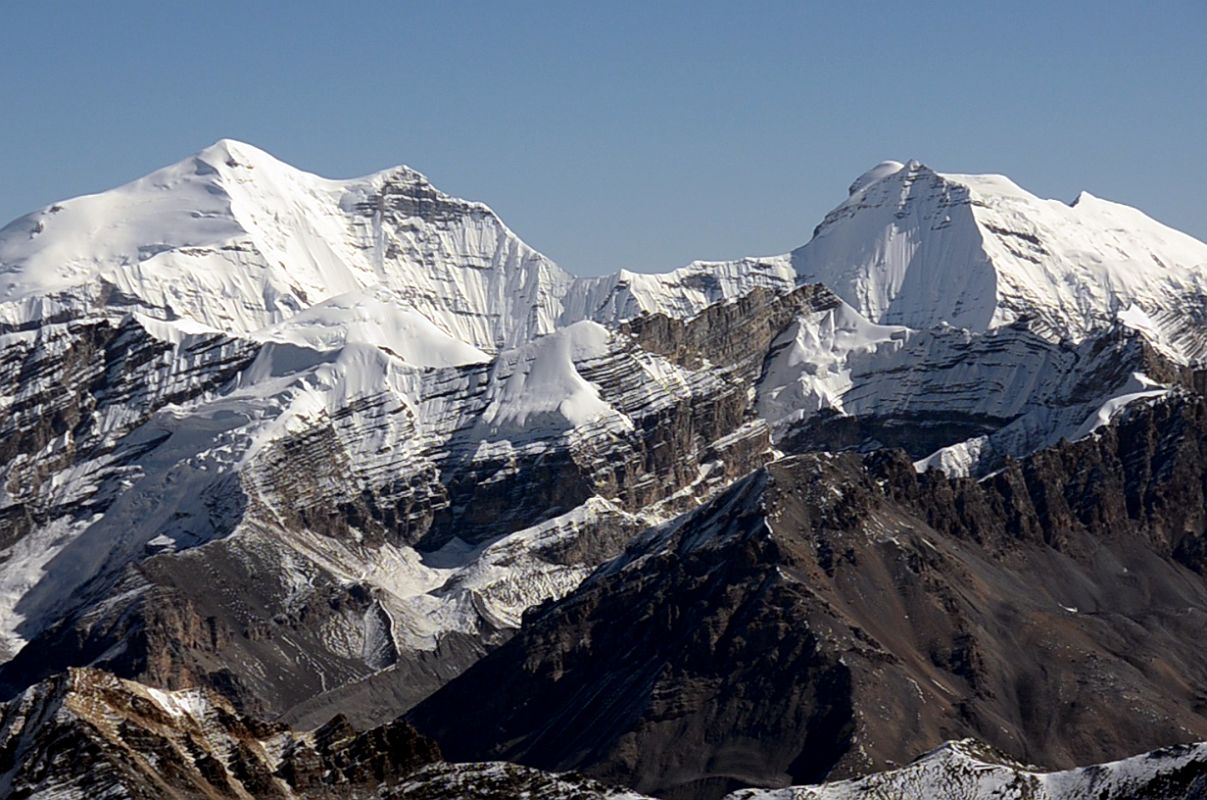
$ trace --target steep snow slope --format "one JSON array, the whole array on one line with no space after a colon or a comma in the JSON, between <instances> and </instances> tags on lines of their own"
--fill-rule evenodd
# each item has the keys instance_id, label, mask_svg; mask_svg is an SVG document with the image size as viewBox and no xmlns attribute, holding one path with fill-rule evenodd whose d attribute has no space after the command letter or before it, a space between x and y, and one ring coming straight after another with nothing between
<instances>
[{"instance_id":1,"label":"steep snow slope","mask_svg":"<svg viewBox=\"0 0 1207 800\"><path fill-rule=\"evenodd\" d=\"M881 351L894 352L900 350L910 331L902 326L885 326L872 323L844 302L832 308L801 314L789 329L785 330L773 346L760 381L759 413L779 429L812 416L825 408L843 412L843 399L853 387L852 366L861 356Z\"/></svg>"},{"instance_id":2,"label":"steep snow slope","mask_svg":"<svg viewBox=\"0 0 1207 800\"><path fill-rule=\"evenodd\" d=\"M490 360L486 353L451 336L428 319L410 308L395 295L383 288L338 295L301 312L280 323L255 332L252 337L258 341L291 344L318 351L337 350L348 344L375 345L408 363L420 367L442 367L485 362Z\"/></svg>"},{"instance_id":3,"label":"steep snow slope","mask_svg":"<svg viewBox=\"0 0 1207 800\"><path fill-rule=\"evenodd\" d=\"M601 399L597 387L586 381L575 368L575 363L608 355L610 332L596 323L584 321L537 340L514 353L514 362L509 358L500 359L499 369L511 372L504 380L492 381L491 397L479 424L484 439L503 438L518 440L530 438L544 430L559 432L611 417L623 428L631 429L632 424Z\"/></svg>"},{"instance_id":4,"label":"steep snow slope","mask_svg":"<svg viewBox=\"0 0 1207 800\"><path fill-rule=\"evenodd\" d=\"M297 170L248 145L224 139L190 158L112 191L65 201L12 222L0 234L0 312L10 322L46 315L65 308L111 307L182 325L243 334L277 323L331 297L370 287L388 288L445 333L475 347L491 350L552 330L571 277L521 242L486 206L452 198L434 189L421 174L403 166L355 180L328 180Z\"/></svg>"},{"instance_id":5,"label":"steep snow slope","mask_svg":"<svg viewBox=\"0 0 1207 800\"><path fill-rule=\"evenodd\" d=\"M940 174L917 162L883 162L853 182L847 199L819 224L812 241L792 253L792 262L801 281L821 281L873 321L923 328L946 324L979 331L1034 317L1054 335L1079 339L1133 308L1170 323L1168 311L1175 308L1196 322L1204 320L1204 292L1207 287L1207 245L1162 225L1137 210L1083 193L1071 204L1037 198L1003 176ZM1198 338L1177 345L1173 354L1196 359L1204 353ZM1176 340L1182 325L1173 325L1170 336Z\"/></svg>"},{"instance_id":6,"label":"steep snow slope","mask_svg":"<svg viewBox=\"0 0 1207 800\"><path fill-rule=\"evenodd\" d=\"M204 330L243 335L282 323L307 308L327 302L327 310L305 321L328 328L356 295L412 310L443 335L490 353L552 331L559 325L587 319L611 323L652 310L687 317L713 302L742 294L757 286L790 289L795 279L786 257L715 264L694 264L663 276L627 274L577 280L518 239L487 206L447 196L411 168L398 167L358 179L330 180L300 171L247 144L224 139L189 158L111 191L60 202L12 222L0 231L0 322L12 326L91 311L132 312L142 319L167 323L159 328L165 337Z\"/></svg>"}]
</instances>

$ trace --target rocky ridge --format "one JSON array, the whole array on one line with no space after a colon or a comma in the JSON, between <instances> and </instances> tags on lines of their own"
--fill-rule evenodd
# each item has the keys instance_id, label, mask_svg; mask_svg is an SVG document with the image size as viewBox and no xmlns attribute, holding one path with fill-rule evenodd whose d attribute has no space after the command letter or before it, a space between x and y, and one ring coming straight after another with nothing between
<instances>
[{"instance_id":1,"label":"rocky ridge","mask_svg":"<svg viewBox=\"0 0 1207 800\"><path fill-rule=\"evenodd\" d=\"M0 708L0 787L7 797L47 800L87 797L159 798L278 798L284 799L373 798L380 800L507 800L521 796L536 800L649 800L644 795L603 784L578 774L546 772L505 762L453 763L442 761L438 748L400 720L366 732L356 732L341 717L305 733L241 715L219 696L203 690L159 691L92 669L78 669L35 687ZM972 740L948 742L905 767L854 780L776 790L738 790L725 800L873 800L880 798L949 800L1011 796L1028 800L1079 798L1168 800L1196 796L1207 788L1207 756L1202 745L1171 747L1112 763L1047 773L1013 762Z\"/></svg>"},{"instance_id":2,"label":"rocky ridge","mask_svg":"<svg viewBox=\"0 0 1207 800\"><path fill-rule=\"evenodd\" d=\"M19 695L0 710L0 792L11 798L64 798L89 796L143 798L369 798L423 766L440 759L439 750L402 721L359 734L338 717L315 731L299 735L279 724L266 724L240 714L218 695L202 690L163 692L92 669L74 669Z\"/></svg>"},{"instance_id":3,"label":"rocky ridge","mask_svg":"<svg viewBox=\"0 0 1207 800\"><path fill-rule=\"evenodd\" d=\"M1131 408L1113 424L1084 440L1041 451L980 482L917 472L905 453L806 455L774 462L697 511L647 532L565 598L530 612L518 634L414 709L409 718L457 759L505 758L545 769L576 769L662 797L718 797L741 786L808 783L883 769L949 738L975 737L1018 759L1055 768L1113 759L1147 748L1207 738L1202 692L1207 666L1194 642L1207 600L1202 553L1207 403L1189 395Z\"/></svg>"}]
</instances>

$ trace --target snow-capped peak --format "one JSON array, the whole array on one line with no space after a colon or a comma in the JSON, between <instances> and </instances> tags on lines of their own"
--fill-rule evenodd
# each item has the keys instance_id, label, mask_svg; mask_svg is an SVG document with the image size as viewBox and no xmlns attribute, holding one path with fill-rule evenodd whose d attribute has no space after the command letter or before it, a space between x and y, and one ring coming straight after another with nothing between
<instances>
[{"instance_id":1,"label":"snow-capped peak","mask_svg":"<svg viewBox=\"0 0 1207 800\"><path fill-rule=\"evenodd\" d=\"M111 191L64 201L19 219L0 231L0 314L10 322L67 309L115 308L153 319L242 334L273 325L331 297L370 288L386 288L451 335L472 346L492 350L552 330L560 311L558 299L571 277L519 240L486 205L459 200L436 190L423 175L405 166L353 180L329 180L299 170L250 145L225 138L192 156Z\"/></svg>"},{"instance_id":2,"label":"snow-capped peak","mask_svg":"<svg viewBox=\"0 0 1207 800\"><path fill-rule=\"evenodd\" d=\"M278 327L302 311L340 297L389 295L391 302L424 318L438 331L480 352L496 353L585 318L608 323L654 310L686 317L717 301L740 295L757 286L789 290L796 280L786 256L715 264L697 263L664 275L627 273L577 280L519 239L487 205L445 195L416 170L402 165L360 178L336 181L304 172L249 144L225 138L183 160L116 189L54 204L0 228L0 323L17 326L41 319L96 313L131 314L163 336L214 330L243 337ZM324 311L324 325L334 319Z\"/></svg>"},{"instance_id":3,"label":"snow-capped peak","mask_svg":"<svg viewBox=\"0 0 1207 800\"><path fill-rule=\"evenodd\" d=\"M1137 210L1083 193L1071 204L1038 198L1004 176L941 174L918 162L882 161L852 182L847 199L826 217L809 243L786 256L693 264L659 276L627 272L578 280L518 238L487 205L447 196L411 167L399 166L356 179L332 180L298 170L250 144L224 138L192 156L116 189L51 205L0 228L0 324L87 313L131 313L157 330L188 332L210 330L245 336L277 325L329 299L366 292L412 310L443 334L484 353L496 353L583 319L611 323L652 311L684 317L759 286L785 292L800 282L822 282L873 322L923 328L946 324L982 331L1027 318L1052 336L1076 339L1115 323L1117 311L1135 307L1152 319L1182 361L1207 354L1207 342L1184 331L1186 313L1207 318L1207 245L1156 222Z\"/></svg>"},{"instance_id":4,"label":"snow-capped peak","mask_svg":"<svg viewBox=\"0 0 1207 800\"><path fill-rule=\"evenodd\" d=\"M222 138L197 153L194 158L217 168L224 166L231 168L267 165L289 168L286 164L265 151L251 144L230 138Z\"/></svg>"},{"instance_id":5,"label":"snow-capped peak","mask_svg":"<svg viewBox=\"0 0 1207 800\"><path fill-rule=\"evenodd\" d=\"M871 185L904 169L905 165L898 161L886 160L878 164L858 177L848 188L848 195L854 195Z\"/></svg>"},{"instance_id":6,"label":"snow-capped peak","mask_svg":"<svg viewBox=\"0 0 1207 800\"><path fill-rule=\"evenodd\" d=\"M848 198L825 218L809 243L791 254L800 280L821 282L874 321L924 328L946 323L981 331L1026 318L1036 319L1054 335L1076 339L1112 324L1117 310L1137 305L1150 314L1191 303L1202 309L1201 297L1207 288L1207 245L1157 222L1133 208L1081 193L1073 204L1038 198L1003 175L940 174L917 161L880 163L854 181Z\"/></svg>"}]
</instances>

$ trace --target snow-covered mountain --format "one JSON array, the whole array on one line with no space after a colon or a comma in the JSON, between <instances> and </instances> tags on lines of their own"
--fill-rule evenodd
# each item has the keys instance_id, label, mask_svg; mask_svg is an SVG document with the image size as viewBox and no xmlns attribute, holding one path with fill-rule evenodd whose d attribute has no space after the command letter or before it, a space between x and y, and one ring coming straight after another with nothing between
<instances>
[{"instance_id":1,"label":"snow-covered mountain","mask_svg":"<svg viewBox=\"0 0 1207 800\"><path fill-rule=\"evenodd\" d=\"M331 181L299 171L248 145L224 139L190 158L114 190L59 203L15 221L0 233L0 292L4 316L16 323L33 316L108 307L159 321L186 332L218 331L239 336L279 323L321 302L375 288L395 293L394 304L413 307L440 331L470 345L492 349L553 330L560 311L558 300L572 278L523 243L485 206L452 198L436 190L418 173L403 166L357 180ZM348 303L326 309L330 315Z\"/></svg>"},{"instance_id":2,"label":"snow-covered mountain","mask_svg":"<svg viewBox=\"0 0 1207 800\"><path fill-rule=\"evenodd\" d=\"M409 167L398 167L354 180L328 180L293 168L251 145L224 139L189 158L117 189L58 203L16 220L0 231L0 319L10 325L98 309L113 310L164 323L181 332L211 331L243 336L284 322L302 311L325 303L321 315L330 322L385 297L395 307L412 309L432 327L422 337L448 336L488 352L516 345L580 319L610 322L645 311L663 311L683 316L757 285L785 287L793 282L786 258L721 265L696 264L662 277L626 273L577 281L547 258L525 244L485 205L447 196Z\"/></svg>"},{"instance_id":3,"label":"snow-covered mountain","mask_svg":"<svg viewBox=\"0 0 1207 800\"><path fill-rule=\"evenodd\" d=\"M296 169L247 144L224 140L183 161L111 191L54 204L0 229L0 667L0 685L8 695L71 667L96 666L161 687L211 687L243 709L297 723L322 723L336 707L362 725L382 723L414 705L513 634L531 608L559 601L648 527L671 523L769 462L806 451L903 447L918 468L982 476L1040 448L1092 435L1136 402L1203 390L1205 246L1125 207L1083 196L1073 205L1036 199L1002 177L939 175L920 165L887 162L862 175L805 246L782 256L696 263L665 273L575 277L523 242L485 205L448 196L406 166L351 180L328 180Z\"/></svg>"},{"instance_id":4,"label":"snow-covered mountain","mask_svg":"<svg viewBox=\"0 0 1207 800\"><path fill-rule=\"evenodd\" d=\"M807 244L792 253L791 260L800 280L822 282L873 321L922 328L948 324L978 332L1032 318L1054 335L1078 340L1119 320L1147 327L1169 326L1171 355L1197 360L1203 353L1201 341L1175 342L1184 325L1177 316L1201 324L1207 304L1207 245L1157 222L1135 209L1082 192L1073 203L1039 199L1004 176L940 174L913 160L907 164L884 161L852 183L847 200L827 215Z\"/></svg>"},{"instance_id":5,"label":"snow-covered mountain","mask_svg":"<svg viewBox=\"0 0 1207 800\"><path fill-rule=\"evenodd\" d=\"M440 332L489 353L583 319L612 324L648 311L688 317L708 304L742 295L755 286L783 290L804 282L822 282L871 321L923 329L945 324L980 332L1024 319L1039 321L1052 334L1077 340L1120 319L1133 326L1159 330L1175 316L1202 318L1207 245L1162 225L1132 208L1081 193L1072 204L1037 198L1003 176L940 174L917 162L883 162L852 183L848 198L826 217L807 244L787 255L729 262L699 262L660 276L632 273L576 279L516 237L487 206L447 196L407 166L356 179L330 181L289 166L251 145L224 139L189 158L111 191L64 201L16 220L0 231L0 311L8 325L101 307L131 313L189 332L204 330L243 335L276 325L313 306L333 302L322 314L330 321L351 306L381 300L413 310ZM1198 358L1198 348L1162 342L1183 358Z\"/></svg>"}]
</instances>

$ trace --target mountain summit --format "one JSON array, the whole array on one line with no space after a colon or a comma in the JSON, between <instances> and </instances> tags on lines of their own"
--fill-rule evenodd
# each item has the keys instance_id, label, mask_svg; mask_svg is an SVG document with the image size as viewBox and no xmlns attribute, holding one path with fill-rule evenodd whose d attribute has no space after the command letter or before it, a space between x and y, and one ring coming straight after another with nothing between
<instances>
[{"instance_id":1,"label":"mountain summit","mask_svg":"<svg viewBox=\"0 0 1207 800\"><path fill-rule=\"evenodd\" d=\"M405 165L351 180L331 180L303 172L246 143L223 139L192 156L115 190L60 202L16 220L0 231L0 315L11 324L85 308L106 307L161 322L178 331L206 330L243 335L283 322L303 310L341 296L340 307L383 292L426 319L439 332L485 352L496 352L584 318L611 324L647 311L685 317L758 286L782 291L801 283L822 282L871 321L920 328L948 325L979 331L1028 319L1056 338L1080 339L1121 319L1149 327L1181 357L1197 356L1200 344L1181 342L1185 334L1167 310L1204 296L1207 245L1157 223L1135 209L1082 194L1073 205L1037 198L1002 176L941 174L917 162L883 161L854 181L846 200L826 216L809 242L788 255L716 263L700 262L664 275L619 274L578 280L518 238L486 205L450 197Z\"/></svg>"},{"instance_id":2,"label":"mountain summit","mask_svg":"<svg viewBox=\"0 0 1207 800\"><path fill-rule=\"evenodd\" d=\"M371 289L385 289L446 333L470 345L491 349L553 330L560 308L557 301L571 277L520 241L489 208L440 193L420 173L402 166L353 180L328 180L296 169L249 145L224 139L193 156L117 189L60 203L15 221L0 233L0 297L9 303L116 307L184 329L245 334L280 322L322 301Z\"/></svg>"},{"instance_id":3,"label":"mountain summit","mask_svg":"<svg viewBox=\"0 0 1207 800\"><path fill-rule=\"evenodd\" d=\"M454 198L436 189L424 176L405 165L351 180L329 180L297 169L248 144L224 139L192 156L119 188L58 203L16 220L0 231L0 317L11 323L104 307L166 324L178 332L208 331L244 335L283 322L305 309L338 297L342 308L361 295L387 293L395 304L413 309L442 333L487 352L516 345L580 319L616 320L645 311L666 310L685 315L759 285L787 288L793 283L786 262L742 261L726 267L697 264L660 278L627 274L577 280L519 239L487 205Z\"/></svg>"},{"instance_id":4,"label":"mountain summit","mask_svg":"<svg viewBox=\"0 0 1207 800\"><path fill-rule=\"evenodd\" d=\"M946 324L979 332L1025 319L1034 319L1057 336L1077 340L1114 322L1121 313L1136 319L1167 319L1167 310L1188 304L1201 305L1207 283L1207 245L1157 222L1138 210L1082 193L1073 204L1040 199L1004 176L941 174L914 160L906 164L883 162L853 182L848 199L827 215L809 243L792 252L792 264L800 280L822 282L873 321L923 328Z\"/></svg>"}]
</instances>

